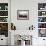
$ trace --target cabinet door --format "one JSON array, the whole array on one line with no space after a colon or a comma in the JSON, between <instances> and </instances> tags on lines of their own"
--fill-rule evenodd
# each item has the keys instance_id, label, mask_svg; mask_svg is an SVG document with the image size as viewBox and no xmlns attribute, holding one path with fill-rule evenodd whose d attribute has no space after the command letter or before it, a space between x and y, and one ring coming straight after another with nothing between
<instances>
[{"instance_id":1,"label":"cabinet door","mask_svg":"<svg viewBox=\"0 0 46 46\"><path fill-rule=\"evenodd\" d=\"M42 38L39 38L38 41L38 45L40 46L44 46L44 42Z\"/></svg>"}]
</instances>

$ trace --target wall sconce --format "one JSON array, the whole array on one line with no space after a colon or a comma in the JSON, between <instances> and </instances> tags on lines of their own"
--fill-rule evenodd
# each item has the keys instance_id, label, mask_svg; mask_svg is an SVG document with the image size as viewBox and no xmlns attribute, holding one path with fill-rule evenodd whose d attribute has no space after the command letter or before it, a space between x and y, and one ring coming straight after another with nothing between
<instances>
[{"instance_id":1,"label":"wall sconce","mask_svg":"<svg viewBox=\"0 0 46 46\"><path fill-rule=\"evenodd\" d=\"M30 27L29 25L29 30L34 30L35 27L32 25Z\"/></svg>"},{"instance_id":2,"label":"wall sconce","mask_svg":"<svg viewBox=\"0 0 46 46\"><path fill-rule=\"evenodd\" d=\"M11 30L16 30L16 26L12 23L11 24Z\"/></svg>"}]
</instances>

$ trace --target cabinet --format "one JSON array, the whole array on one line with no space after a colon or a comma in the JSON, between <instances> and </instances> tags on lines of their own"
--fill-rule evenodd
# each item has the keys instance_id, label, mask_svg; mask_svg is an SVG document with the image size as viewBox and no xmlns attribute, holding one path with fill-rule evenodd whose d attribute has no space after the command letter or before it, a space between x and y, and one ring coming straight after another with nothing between
<instances>
[{"instance_id":1,"label":"cabinet","mask_svg":"<svg viewBox=\"0 0 46 46\"><path fill-rule=\"evenodd\" d=\"M46 37L39 37L38 40L38 46L46 46Z\"/></svg>"},{"instance_id":2,"label":"cabinet","mask_svg":"<svg viewBox=\"0 0 46 46\"><path fill-rule=\"evenodd\" d=\"M8 45L8 37L4 37L6 36L4 35L1 36L0 34L0 45Z\"/></svg>"},{"instance_id":3,"label":"cabinet","mask_svg":"<svg viewBox=\"0 0 46 46\"><path fill-rule=\"evenodd\" d=\"M3 46L8 45L9 45L9 40L10 42L9 37L8 33L9 34L8 32L10 28L10 14L11 16L10 12L10 8L11 4L10 6L10 0L0 0L0 37L1 35L0 40L0 45L5 45Z\"/></svg>"},{"instance_id":4,"label":"cabinet","mask_svg":"<svg viewBox=\"0 0 46 46\"><path fill-rule=\"evenodd\" d=\"M42 37L46 37L46 3L38 3L38 26L39 36Z\"/></svg>"}]
</instances>

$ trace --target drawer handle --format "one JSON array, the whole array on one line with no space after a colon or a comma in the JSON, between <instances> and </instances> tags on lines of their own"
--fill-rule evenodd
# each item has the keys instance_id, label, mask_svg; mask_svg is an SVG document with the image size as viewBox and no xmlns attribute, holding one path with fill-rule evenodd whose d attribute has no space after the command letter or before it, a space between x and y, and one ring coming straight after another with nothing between
<instances>
[{"instance_id":1,"label":"drawer handle","mask_svg":"<svg viewBox=\"0 0 46 46\"><path fill-rule=\"evenodd\" d=\"M1 40L3 40L2 38Z\"/></svg>"},{"instance_id":2,"label":"drawer handle","mask_svg":"<svg viewBox=\"0 0 46 46\"><path fill-rule=\"evenodd\" d=\"M44 38L43 40L45 40Z\"/></svg>"}]
</instances>

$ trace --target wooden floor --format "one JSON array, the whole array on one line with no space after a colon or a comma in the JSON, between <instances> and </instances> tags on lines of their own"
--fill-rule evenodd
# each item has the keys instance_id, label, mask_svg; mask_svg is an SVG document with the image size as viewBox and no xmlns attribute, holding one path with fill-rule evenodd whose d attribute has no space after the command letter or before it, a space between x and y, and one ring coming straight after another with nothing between
<instances>
[{"instance_id":1,"label":"wooden floor","mask_svg":"<svg viewBox=\"0 0 46 46\"><path fill-rule=\"evenodd\" d=\"M7 45L0 45L1 46L9 46Z\"/></svg>"}]
</instances>

